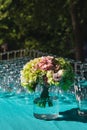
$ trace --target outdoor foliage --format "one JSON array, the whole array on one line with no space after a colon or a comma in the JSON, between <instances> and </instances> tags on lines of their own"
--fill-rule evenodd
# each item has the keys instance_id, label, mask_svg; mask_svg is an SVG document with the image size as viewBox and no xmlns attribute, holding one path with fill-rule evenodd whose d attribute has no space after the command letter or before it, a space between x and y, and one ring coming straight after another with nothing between
<instances>
[{"instance_id":1,"label":"outdoor foliage","mask_svg":"<svg viewBox=\"0 0 87 130\"><path fill-rule=\"evenodd\" d=\"M79 42L78 44L75 39L75 35L73 28L73 22L75 22L79 23L79 27L81 28L81 34L80 38L82 39L82 43L87 40L86 37L85 33L87 29L86 21L87 19L86 10L87 12L86 4L87 6L87 2L86 0L82 1L78 0L69 0L65 1L61 0L48 0L50 1L44 0L0 0L0 45L4 43L8 43L8 49L10 50L14 49L27 48L32 49L36 49L54 54L61 56L68 57L74 57L73 52L73 50L75 50L76 45L79 46ZM76 11L77 19L73 19L76 21L72 21L72 17L74 14L74 12L72 12L71 7L74 3ZM78 32L78 28L76 28L77 34ZM79 34L77 38L79 39Z\"/></svg>"}]
</instances>

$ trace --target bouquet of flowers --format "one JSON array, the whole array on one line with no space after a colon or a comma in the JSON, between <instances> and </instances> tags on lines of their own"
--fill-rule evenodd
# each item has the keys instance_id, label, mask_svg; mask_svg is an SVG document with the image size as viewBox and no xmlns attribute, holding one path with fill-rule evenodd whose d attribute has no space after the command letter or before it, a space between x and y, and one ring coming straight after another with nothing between
<instances>
[{"instance_id":1,"label":"bouquet of flowers","mask_svg":"<svg viewBox=\"0 0 87 130\"><path fill-rule=\"evenodd\" d=\"M35 91L36 86L38 85L36 84L45 85L49 87L56 86L56 87L60 87L64 90L70 89L68 88L73 84L74 78L74 74L73 69L69 61L68 61L61 57L55 58L57 57L49 56L41 56L43 57L36 58L32 60L31 60L27 63L26 63L21 71L21 85L29 90L30 92Z\"/></svg>"}]
</instances>

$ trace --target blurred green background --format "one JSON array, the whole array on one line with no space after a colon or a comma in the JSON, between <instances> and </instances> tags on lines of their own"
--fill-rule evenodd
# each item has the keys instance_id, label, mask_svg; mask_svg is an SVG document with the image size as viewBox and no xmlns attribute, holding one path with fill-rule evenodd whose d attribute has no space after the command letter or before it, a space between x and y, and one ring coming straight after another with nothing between
<instances>
[{"instance_id":1,"label":"blurred green background","mask_svg":"<svg viewBox=\"0 0 87 130\"><path fill-rule=\"evenodd\" d=\"M86 54L87 48L87 38L86 34L87 30L87 13L86 15L87 9L87 0L36 0L0 0L0 52L14 50L22 49L26 48L39 50L41 51L50 53L61 56L71 58L78 60L84 60L87 56L87 52ZM3 49L3 45L5 45L6 49Z\"/></svg>"}]
</instances>

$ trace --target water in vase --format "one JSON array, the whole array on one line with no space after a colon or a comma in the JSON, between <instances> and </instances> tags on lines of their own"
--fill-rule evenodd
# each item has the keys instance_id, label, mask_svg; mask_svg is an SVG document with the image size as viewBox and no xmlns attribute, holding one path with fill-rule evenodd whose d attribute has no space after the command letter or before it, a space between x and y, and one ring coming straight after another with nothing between
<instances>
[{"instance_id":1,"label":"water in vase","mask_svg":"<svg viewBox=\"0 0 87 130\"><path fill-rule=\"evenodd\" d=\"M45 100L38 97L34 100L33 112L35 117L41 119L47 119L45 120L56 119L58 117L59 113L59 101L58 96L52 96L54 97L49 97L49 99L45 99Z\"/></svg>"}]
</instances>

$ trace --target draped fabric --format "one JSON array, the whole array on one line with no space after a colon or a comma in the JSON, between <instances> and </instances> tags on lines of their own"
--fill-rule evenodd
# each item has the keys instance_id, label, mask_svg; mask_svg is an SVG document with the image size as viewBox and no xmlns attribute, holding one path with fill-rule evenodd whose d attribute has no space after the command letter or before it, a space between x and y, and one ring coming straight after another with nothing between
<instances>
[{"instance_id":1,"label":"draped fabric","mask_svg":"<svg viewBox=\"0 0 87 130\"><path fill-rule=\"evenodd\" d=\"M33 105L32 98L30 97L25 97L27 98L20 96L22 97L13 96L15 97L6 97L0 98L0 130L77 130L75 129L82 130L87 130L87 118L82 117L78 116L77 111L77 106L75 102L71 103L67 102L63 103L60 103L60 114L58 118L59 119L49 121L36 119L33 115Z\"/></svg>"}]
</instances>

